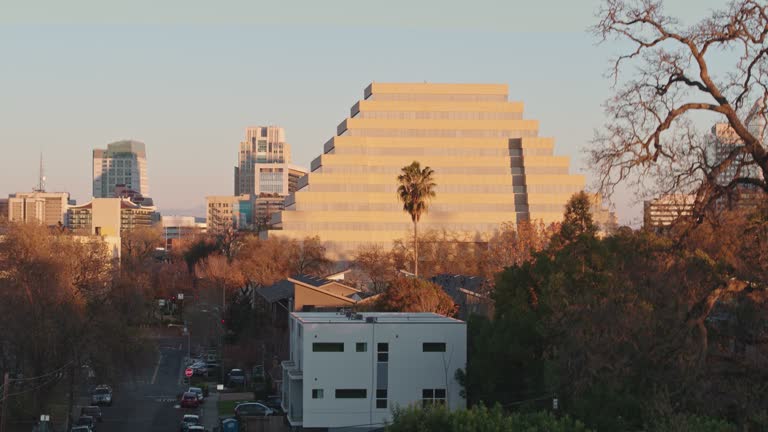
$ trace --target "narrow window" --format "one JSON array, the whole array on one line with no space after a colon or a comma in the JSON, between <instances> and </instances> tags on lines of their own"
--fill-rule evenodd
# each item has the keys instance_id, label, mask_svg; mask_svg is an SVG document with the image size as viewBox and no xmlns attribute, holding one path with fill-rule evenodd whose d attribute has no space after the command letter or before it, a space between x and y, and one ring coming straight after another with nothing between
<instances>
[{"instance_id":1,"label":"narrow window","mask_svg":"<svg viewBox=\"0 0 768 432\"><path fill-rule=\"evenodd\" d=\"M313 352L344 352L344 343L313 343L312 348Z\"/></svg>"},{"instance_id":2,"label":"narrow window","mask_svg":"<svg viewBox=\"0 0 768 432\"><path fill-rule=\"evenodd\" d=\"M365 399L367 396L367 389L335 389L335 397L338 399Z\"/></svg>"},{"instance_id":3,"label":"narrow window","mask_svg":"<svg viewBox=\"0 0 768 432\"><path fill-rule=\"evenodd\" d=\"M383 363L388 362L388 347L389 349L388 343L378 343L377 346L377 358L378 362L382 362Z\"/></svg>"},{"instance_id":4,"label":"narrow window","mask_svg":"<svg viewBox=\"0 0 768 432\"><path fill-rule=\"evenodd\" d=\"M427 343L423 343L423 352L446 352L446 343L438 343L431 342Z\"/></svg>"},{"instance_id":5,"label":"narrow window","mask_svg":"<svg viewBox=\"0 0 768 432\"><path fill-rule=\"evenodd\" d=\"M312 392L312 398L315 399L323 399L324 394L323 393L323 389L313 389Z\"/></svg>"},{"instance_id":6,"label":"narrow window","mask_svg":"<svg viewBox=\"0 0 768 432\"><path fill-rule=\"evenodd\" d=\"M367 343L356 343L356 352L367 352Z\"/></svg>"},{"instance_id":7,"label":"narrow window","mask_svg":"<svg viewBox=\"0 0 768 432\"><path fill-rule=\"evenodd\" d=\"M386 409L388 404L387 401L387 390L385 389L377 389L376 392L376 408L379 409Z\"/></svg>"}]
</instances>

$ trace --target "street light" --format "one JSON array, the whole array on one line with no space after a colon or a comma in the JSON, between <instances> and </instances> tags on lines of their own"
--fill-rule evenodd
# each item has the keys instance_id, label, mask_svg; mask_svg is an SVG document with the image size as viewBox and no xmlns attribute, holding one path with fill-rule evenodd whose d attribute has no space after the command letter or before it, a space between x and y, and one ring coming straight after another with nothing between
<instances>
[{"instance_id":1,"label":"street light","mask_svg":"<svg viewBox=\"0 0 768 432\"><path fill-rule=\"evenodd\" d=\"M183 333L187 335L188 339L188 353L187 358L190 359L191 357L190 347L191 345L191 338L190 333L185 320L184 328L183 329Z\"/></svg>"}]
</instances>

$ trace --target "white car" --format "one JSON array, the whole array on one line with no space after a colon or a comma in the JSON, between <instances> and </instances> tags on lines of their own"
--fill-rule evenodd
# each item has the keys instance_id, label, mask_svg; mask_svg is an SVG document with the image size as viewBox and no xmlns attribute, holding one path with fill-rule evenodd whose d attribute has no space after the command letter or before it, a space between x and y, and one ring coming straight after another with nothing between
<instances>
[{"instance_id":1,"label":"white car","mask_svg":"<svg viewBox=\"0 0 768 432\"><path fill-rule=\"evenodd\" d=\"M187 392L196 394L198 398L198 400L203 401L204 399L203 391L201 388L195 387L189 387L189 390L188 388Z\"/></svg>"}]
</instances>

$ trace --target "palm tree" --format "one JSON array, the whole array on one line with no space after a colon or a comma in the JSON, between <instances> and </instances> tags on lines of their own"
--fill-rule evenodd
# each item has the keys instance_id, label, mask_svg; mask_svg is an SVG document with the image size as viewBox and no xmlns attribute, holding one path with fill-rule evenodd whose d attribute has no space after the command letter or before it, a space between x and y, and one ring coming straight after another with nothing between
<instances>
[{"instance_id":1,"label":"palm tree","mask_svg":"<svg viewBox=\"0 0 768 432\"><path fill-rule=\"evenodd\" d=\"M415 161L409 165L402 168L401 173L398 177L399 186L397 191L399 198L403 203L403 210L411 216L414 228L414 274L418 277L418 231L417 227L421 216L427 212L429 200L435 196L434 170L427 166L422 169L419 162Z\"/></svg>"}]
</instances>

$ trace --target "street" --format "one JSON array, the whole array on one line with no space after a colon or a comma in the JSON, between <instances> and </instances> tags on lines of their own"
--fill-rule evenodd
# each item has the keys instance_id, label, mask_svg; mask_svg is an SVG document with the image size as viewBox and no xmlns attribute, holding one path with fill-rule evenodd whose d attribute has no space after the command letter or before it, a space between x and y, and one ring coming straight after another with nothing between
<instances>
[{"instance_id":1,"label":"street","mask_svg":"<svg viewBox=\"0 0 768 432\"><path fill-rule=\"evenodd\" d=\"M114 432L165 431L177 431L184 413L197 413L196 411L178 408L178 395L186 388L182 382L183 366L182 362L187 352L187 336L172 335L179 329L161 329L163 334L155 339L158 349L159 357L154 364L143 365L135 375L130 377L118 386L115 386L113 407L103 407L103 421L96 430Z\"/></svg>"}]
</instances>

